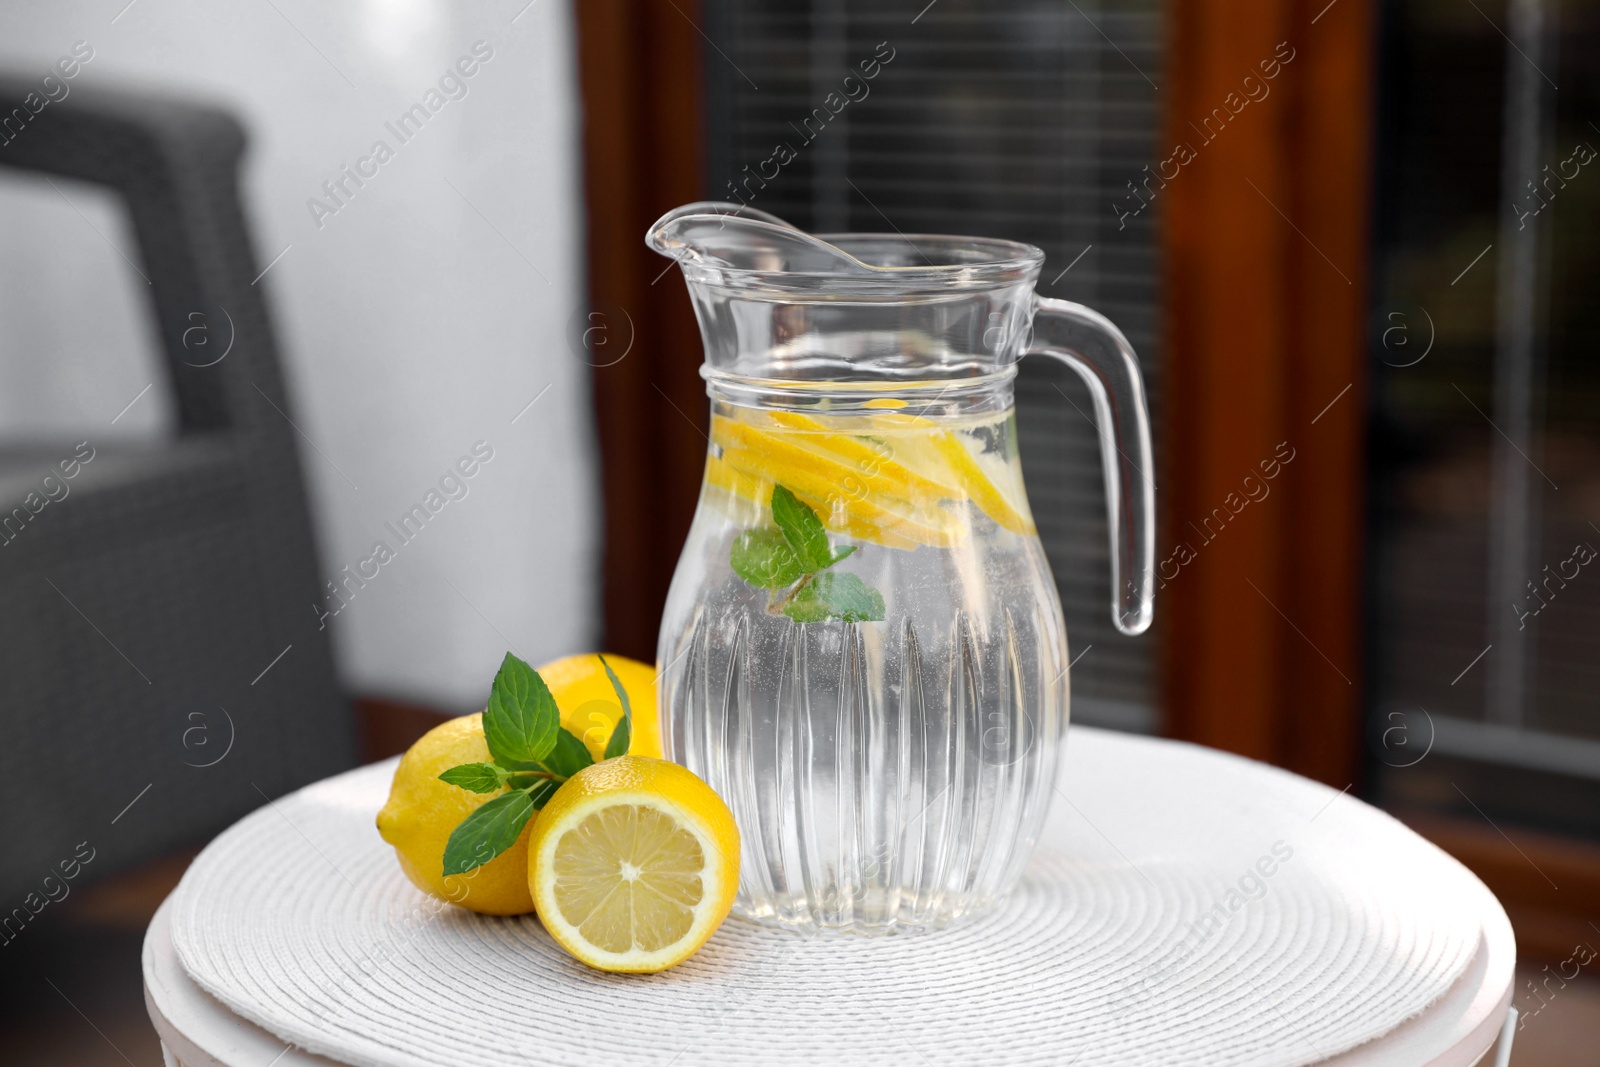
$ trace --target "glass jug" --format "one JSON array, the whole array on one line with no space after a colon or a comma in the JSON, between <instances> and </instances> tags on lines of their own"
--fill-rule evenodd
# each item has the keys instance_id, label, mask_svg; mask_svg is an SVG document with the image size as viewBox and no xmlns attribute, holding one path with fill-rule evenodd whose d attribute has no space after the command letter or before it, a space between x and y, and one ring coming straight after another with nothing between
<instances>
[{"instance_id":1,"label":"glass jug","mask_svg":"<svg viewBox=\"0 0 1600 1067\"><path fill-rule=\"evenodd\" d=\"M996 904L1021 876L1050 803L1068 711L1068 647L1059 599L1022 489L1012 383L1024 352L1061 358L1088 382L1098 417L1109 515L1114 623L1130 636L1148 628L1152 612L1153 490L1148 418L1139 368L1127 339L1110 321L1083 306L1034 295L1043 252L1025 244L969 237L866 234L811 236L766 213L728 203L694 203L667 213L648 232L648 245L680 263L703 335L712 427L699 505L671 586L658 643L664 753L705 779L731 807L742 836L742 872L736 913L759 921L809 929L876 933L942 927Z\"/></svg>"}]
</instances>

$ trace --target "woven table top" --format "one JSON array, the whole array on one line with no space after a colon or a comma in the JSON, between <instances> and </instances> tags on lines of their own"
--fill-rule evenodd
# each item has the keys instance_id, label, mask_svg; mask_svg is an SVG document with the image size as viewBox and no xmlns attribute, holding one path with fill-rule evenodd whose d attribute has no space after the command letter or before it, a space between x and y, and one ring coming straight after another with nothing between
<instances>
[{"instance_id":1,"label":"woven table top","mask_svg":"<svg viewBox=\"0 0 1600 1067\"><path fill-rule=\"evenodd\" d=\"M1253 762L1190 746L1073 727L1051 818L1022 887L997 911L952 930L879 939L792 934L730 919L699 955L656 977L594 973L563 954L533 918L482 918L430 899L410 886L372 825L393 773L393 760L350 772L277 800L226 831L197 858L169 904L172 943L188 976L239 1016L300 1047L352 1065L963 1063L1112 1065L1255 1064L1282 1067L1314 1063L1379 1038L1445 996L1478 955L1486 920L1505 921L1496 901L1466 869L1386 815L1339 792Z\"/></svg>"}]
</instances>

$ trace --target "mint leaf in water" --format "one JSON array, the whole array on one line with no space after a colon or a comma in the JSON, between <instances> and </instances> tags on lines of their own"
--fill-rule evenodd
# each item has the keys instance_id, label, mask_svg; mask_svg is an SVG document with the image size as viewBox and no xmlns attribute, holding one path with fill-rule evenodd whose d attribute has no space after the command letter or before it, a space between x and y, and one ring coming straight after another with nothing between
<instances>
[{"instance_id":1,"label":"mint leaf in water","mask_svg":"<svg viewBox=\"0 0 1600 1067\"><path fill-rule=\"evenodd\" d=\"M831 572L818 575L800 588L783 606L783 613L796 622L817 622L833 619L849 622L882 621L885 617L885 604L881 594L868 586L855 574Z\"/></svg>"},{"instance_id":2,"label":"mint leaf in water","mask_svg":"<svg viewBox=\"0 0 1600 1067\"><path fill-rule=\"evenodd\" d=\"M838 619L849 622L881 621L886 617L883 596L854 575L833 573L828 570L857 551L850 544L835 550L817 513L785 486L774 485L769 508L778 530L761 528L743 531L735 540L730 552L730 566L748 585L769 590L768 613L782 613L798 623ZM790 590L780 598L779 590Z\"/></svg>"},{"instance_id":3,"label":"mint leaf in water","mask_svg":"<svg viewBox=\"0 0 1600 1067\"><path fill-rule=\"evenodd\" d=\"M617 675L603 655L597 655L621 705L623 714L616 725L603 753L605 759L627 754L631 741L631 702L628 694Z\"/></svg>"},{"instance_id":4,"label":"mint leaf in water","mask_svg":"<svg viewBox=\"0 0 1600 1067\"><path fill-rule=\"evenodd\" d=\"M782 485L774 485L770 506L773 519L781 531L804 573L811 573L823 570L837 561L829 543L826 530L821 520L811 508L797 499L791 491Z\"/></svg>"},{"instance_id":5,"label":"mint leaf in water","mask_svg":"<svg viewBox=\"0 0 1600 1067\"><path fill-rule=\"evenodd\" d=\"M773 590L784 588L799 580L805 572L782 530L771 528L760 528L745 531L735 540L730 553L730 564L735 573L747 583L758 588Z\"/></svg>"},{"instance_id":6,"label":"mint leaf in water","mask_svg":"<svg viewBox=\"0 0 1600 1067\"><path fill-rule=\"evenodd\" d=\"M554 699L536 670L508 651L495 678L483 720L485 738L492 756L501 766L515 770L534 770L555 745L560 718Z\"/></svg>"},{"instance_id":7,"label":"mint leaf in water","mask_svg":"<svg viewBox=\"0 0 1600 1067\"><path fill-rule=\"evenodd\" d=\"M490 793L498 791L503 786L503 777L492 764L482 763L471 763L456 766L445 771L438 776L440 780L476 793Z\"/></svg>"},{"instance_id":8,"label":"mint leaf in water","mask_svg":"<svg viewBox=\"0 0 1600 1067\"><path fill-rule=\"evenodd\" d=\"M458 825L448 840L443 856L443 874L447 876L471 871L495 858L514 844L535 810L535 805L528 792L518 790L493 799L478 808Z\"/></svg>"},{"instance_id":9,"label":"mint leaf in water","mask_svg":"<svg viewBox=\"0 0 1600 1067\"><path fill-rule=\"evenodd\" d=\"M568 778L594 762L585 743L564 728L560 728L557 733L555 743L551 750L541 761L544 767L553 774L563 779Z\"/></svg>"}]
</instances>

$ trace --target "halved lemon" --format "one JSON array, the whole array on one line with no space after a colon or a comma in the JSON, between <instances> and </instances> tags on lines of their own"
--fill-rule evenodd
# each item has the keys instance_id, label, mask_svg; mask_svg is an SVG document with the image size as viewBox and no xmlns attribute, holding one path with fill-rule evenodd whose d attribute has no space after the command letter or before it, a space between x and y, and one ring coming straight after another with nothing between
<instances>
[{"instance_id":1,"label":"halved lemon","mask_svg":"<svg viewBox=\"0 0 1600 1067\"><path fill-rule=\"evenodd\" d=\"M739 836L731 812L713 790L686 768L661 760L629 754L592 765L570 778L543 808L528 844L529 880L536 910L547 931L573 956L594 968L614 972L656 972L678 964L698 950L725 920L737 891L739 875Z\"/></svg>"}]
</instances>

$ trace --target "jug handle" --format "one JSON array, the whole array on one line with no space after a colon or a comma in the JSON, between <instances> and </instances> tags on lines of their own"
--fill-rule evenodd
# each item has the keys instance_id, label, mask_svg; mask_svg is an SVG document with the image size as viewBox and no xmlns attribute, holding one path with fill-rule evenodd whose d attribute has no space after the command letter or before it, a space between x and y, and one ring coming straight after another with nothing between
<instances>
[{"instance_id":1,"label":"jug handle","mask_svg":"<svg viewBox=\"0 0 1600 1067\"><path fill-rule=\"evenodd\" d=\"M1036 298L1032 340L1027 353L1053 356L1070 366L1084 381L1093 399L1100 438L1108 518L1112 588L1112 619L1118 630L1130 636L1143 633L1150 625L1153 613L1154 555L1154 474L1149 419L1141 373L1134 351L1123 333L1110 320L1083 305L1058 299Z\"/></svg>"}]
</instances>

